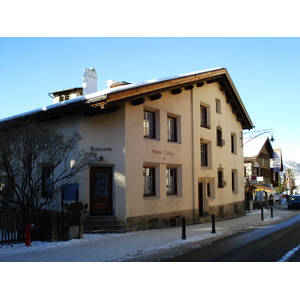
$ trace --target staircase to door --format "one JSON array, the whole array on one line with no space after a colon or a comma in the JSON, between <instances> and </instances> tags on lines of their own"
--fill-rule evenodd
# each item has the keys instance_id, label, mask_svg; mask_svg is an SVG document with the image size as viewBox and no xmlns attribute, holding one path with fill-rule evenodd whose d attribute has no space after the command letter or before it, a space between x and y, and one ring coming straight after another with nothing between
<instances>
[{"instance_id":1,"label":"staircase to door","mask_svg":"<svg viewBox=\"0 0 300 300\"><path fill-rule=\"evenodd\" d=\"M136 231L137 228L135 227L130 226L130 223L126 223L122 220L117 219L117 217L113 216L87 216L83 223L83 233L126 233Z\"/></svg>"}]
</instances>

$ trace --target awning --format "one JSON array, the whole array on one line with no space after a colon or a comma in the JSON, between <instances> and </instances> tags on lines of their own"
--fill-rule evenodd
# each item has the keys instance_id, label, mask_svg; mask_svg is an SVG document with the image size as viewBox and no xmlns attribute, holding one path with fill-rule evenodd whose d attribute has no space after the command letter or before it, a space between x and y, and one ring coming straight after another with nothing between
<instances>
[{"instance_id":1,"label":"awning","mask_svg":"<svg viewBox=\"0 0 300 300\"><path fill-rule=\"evenodd\" d=\"M274 188L270 188L265 186L261 186L255 185L254 188L256 189L260 189L267 192L268 193L275 193L275 189Z\"/></svg>"}]
</instances>

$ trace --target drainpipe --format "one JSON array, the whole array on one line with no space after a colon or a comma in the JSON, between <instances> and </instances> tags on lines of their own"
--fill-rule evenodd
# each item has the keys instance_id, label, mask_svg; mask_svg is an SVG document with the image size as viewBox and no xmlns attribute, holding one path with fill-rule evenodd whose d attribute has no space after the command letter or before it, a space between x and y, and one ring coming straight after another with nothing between
<instances>
[{"instance_id":1,"label":"drainpipe","mask_svg":"<svg viewBox=\"0 0 300 300\"><path fill-rule=\"evenodd\" d=\"M192 135L192 186L193 192L192 190L193 204L193 223L197 222L196 221L196 211L195 206L196 208L195 201L195 167L194 169L195 161L195 157L194 152L195 152L194 148L195 144L194 125L194 108L193 93L193 89L191 89L191 125L192 131L191 129Z\"/></svg>"}]
</instances>

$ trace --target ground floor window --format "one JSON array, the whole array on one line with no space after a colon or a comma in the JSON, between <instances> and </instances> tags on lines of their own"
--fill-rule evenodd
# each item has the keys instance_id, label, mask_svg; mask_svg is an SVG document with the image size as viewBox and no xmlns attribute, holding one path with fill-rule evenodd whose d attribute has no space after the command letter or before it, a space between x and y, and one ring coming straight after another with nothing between
<instances>
[{"instance_id":1,"label":"ground floor window","mask_svg":"<svg viewBox=\"0 0 300 300\"><path fill-rule=\"evenodd\" d=\"M166 171L166 182L167 194L169 195L176 194L177 192L177 186L176 173L176 169L172 168L167 168Z\"/></svg>"},{"instance_id":2,"label":"ground floor window","mask_svg":"<svg viewBox=\"0 0 300 300\"><path fill-rule=\"evenodd\" d=\"M155 195L155 168L151 167L144 167L143 170L144 188L144 196L151 196Z\"/></svg>"}]
</instances>

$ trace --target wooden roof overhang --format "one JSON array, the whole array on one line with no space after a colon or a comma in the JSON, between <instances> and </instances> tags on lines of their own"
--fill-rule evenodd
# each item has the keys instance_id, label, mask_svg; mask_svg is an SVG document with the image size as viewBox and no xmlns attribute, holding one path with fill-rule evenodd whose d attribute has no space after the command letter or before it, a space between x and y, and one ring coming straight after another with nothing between
<instances>
[{"instance_id":1,"label":"wooden roof overhang","mask_svg":"<svg viewBox=\"0 0 300 300\"><path fill-rule=\"evenodd\" d=\"M220 90L226 94L227 101L232 107L232 111L237 117L237 121L241 122L243 129L252 129L253 125L228 73L225 68L222 68L214 70L175 77L170 79L150 81L140 84L129 84L119 88L118 87L110 89L108 93L100 95L96 93L87 98L83 96L71 100L67 100L59 105L44 110L42 109L30 112L26 114L10 118L0 123L0 130L6 130L12 127L16 127L31 123L47 121L74 115L80 111L82 111L86 117L110 113L119 109L121 102L127 101L131 101L132 105L138 105L143 103L148 96L150 100L157 100L161 98L161 93L169 90L173 94L178 94L184 89L189 90L195 87L199 88L206 84L210 84L216 82L220 83Z\"/></svg>"}]
</instances>

